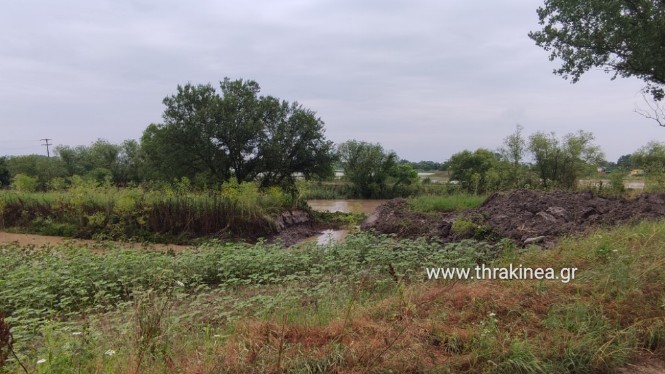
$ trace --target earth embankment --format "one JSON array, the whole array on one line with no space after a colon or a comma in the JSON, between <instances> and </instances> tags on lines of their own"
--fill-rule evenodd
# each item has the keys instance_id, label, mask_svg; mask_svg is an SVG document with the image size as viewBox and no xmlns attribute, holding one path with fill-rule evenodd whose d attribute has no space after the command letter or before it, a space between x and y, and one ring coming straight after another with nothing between
<instances>
[{"instance_id":1,"label":"earth embankment","mask_svg":"<svg viewBox=\"0 0 665 374\"><path fill-rule=\"evenodd\" d=\"M462 233L454 227L456 221L461 220L472 223L475 229L484 235L499 238L509 238L521 244L538 243L551 243L563 235L582 233L593 227L610 226L647 219L655 219L665 217L665 194L645 193L634 199L597 196L588 191L582 192L548 192L529 190L518 190L508 193L496 193L488 197L479 208L439 214L415 212L411 210L407 201L403 199L392 200L381 206L361 227L366 230L372 229L382 233L395 234L400 237L416 237L423 236L448 241L455 241L468 234L468 230Z\"/></svg>"}]
</instances>

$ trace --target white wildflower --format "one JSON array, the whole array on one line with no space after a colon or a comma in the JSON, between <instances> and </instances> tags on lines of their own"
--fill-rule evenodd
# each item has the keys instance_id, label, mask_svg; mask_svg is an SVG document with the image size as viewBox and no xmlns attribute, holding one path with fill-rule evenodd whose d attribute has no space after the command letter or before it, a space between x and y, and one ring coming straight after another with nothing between
<instances>
[{"instance_id":1,"label":"white wildflower","mask_svg":"<svg viewBox=\"0 0 665 374\"><path fill-rule=\"evenodd\" d=\"M44 359L40 359L35 363L40 364L42 364L46 362L48 360Z\"/></svg>"},{"instance_id":2,"label":"white wildflower","mask_svg":"<svg viewBox=\"0 0 665 374\"><path fill-rule=\"evenodd\" d=\"M179 287L184 287L185 285L184 283L180 281L176 281L176 285L181 286Z\"/></svg>"},{"instance_id":3,"label":"white wildflower","mask_svg":"<svg viewBox=\"0 0 665 374\"><path fill-rule=\"evenodd\" d=\"M490 314L489 312L489 317L493 318L494 317L497 315L493 312L491 312Z\"/></svg>"},{"instance_id":4,"label":"white wildflower","mask_svg":"<svg viewBox=\"0 0 665 374\"><path fill-rule=\"evenodd\" d=\"M116 354L116 352L117 351L113 350L110 349L106 351L105 354L105 355L110 356L112 356Z\"/></svg>"},{"instance_id":5,"label":"white wildflower","mask_svg":"<svg viewBox=\"0 0 665 374\"><path fill-rule=\"evenodd\" d=\"M82 335L82 332L72 332L71 335L74 336L78 336Z\"/></svg>"}]
</instances>

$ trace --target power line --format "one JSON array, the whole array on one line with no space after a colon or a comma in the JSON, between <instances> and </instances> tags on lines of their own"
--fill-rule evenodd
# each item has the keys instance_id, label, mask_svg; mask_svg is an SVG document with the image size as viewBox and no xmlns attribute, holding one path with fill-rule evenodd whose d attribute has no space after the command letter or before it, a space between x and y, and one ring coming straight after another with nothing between
<instances>
[{"instance_id":1,"label":"power line","mask_svg":"<svg viewBox=\"0 0 665 374\"><path fill-rule=\"evenodd\" d=\"M50 158L50 155L49 146L53 144L48 142L51 140L53 140L54 139L45 138L43 139L39 139L46 142L41 145L46 146L47 152L47 157Z\"/></svg>"}]
</instances>

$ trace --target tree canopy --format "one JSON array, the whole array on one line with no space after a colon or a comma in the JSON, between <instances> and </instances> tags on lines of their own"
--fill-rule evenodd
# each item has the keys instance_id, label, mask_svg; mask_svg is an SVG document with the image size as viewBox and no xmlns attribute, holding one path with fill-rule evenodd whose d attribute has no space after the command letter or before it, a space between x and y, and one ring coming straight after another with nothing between
<instances>
[{"instance_id":1,"label":"tree canopy","mask_svg":"<svg viewBox=\"0 0 665 374\"><path fill-rule=\"evenodd\" d=\"M561 59L563 64L554 72L566 78L571 78L573 82L577 82L583 74L592 68L600 68L613 74L613 79L617 77L636 77L648 83L645 89L657 100L661 100L665 95L662 87L665 82L665 2L658 0L545 0L544 5L537 10L542 30L530 32L529 36L541 47L550 52L550 60Z\"/></svg>"},{"instance_id":2,"label":"tree canopy","mask_svg":"<svg viewBox=\"0 0 665 374\"><path fill-rule=\"evenodd\" d=\"M130 182L139 182L141 179L141 173L139 169L141 163L139 145L135 140L128 140L119 145L113 144L103 139L99 139L89 146L82 146L72 147L60 145L55 148L55 155L59 157L65 165L67 171L67 175L75 175L84 176L89 179L93 179L99 182L103 182L105 178L109 178L116 184L121 185L125 185Z\"/></svg>"},{"instance_id":3,"label":"tree canopy","mask_svg":"<svg viewBox=\"0 0 665 374\"><path fill-rule=\"evenodd\" d=\"M410 165L403 163L399 164L397 153L385 151L381 145L355 140L350 140L339 145L337 149L337 154L344 171L345 178L352 184L355 196L365 198L379 198L397 196L405 192L403 187L414 186L418 183L418 174Z\"/></svg>"},{"instance_id":4,"label":"tree canopy","mask_svg":"<svg viewBox=\"0 0 665 374\"><path fill-rule=\"evenodd\" d=\"M633 166L644 169L647 174L661 174L665 172L665 143L652 141L638 150L630 156L630 161Z\"/></svg>"},{"instance_id":5,"label":"tree canopy","mask_svg":"<svg viewBox=\"0 0 665 374\"><path fill-rule=\"evenodd\" d=\"M528 148L535 160L535 168L544 187L557 186L567 188L574 188L579 177L595 169L603 161L604 156L599 147L593 144L594 136L588 132L580 131L575 134L571 133L564 136L562 140L557 139L554 133L547 134L542 132L537 132L529 137Z\"/></svg>"},{"instance_id":6,"label":"tree canopy","mask_svg":"<svg viewBox=\"0 0 665 374\"><path fill-rule=\"evenodd\" d=\"M166 97L163 101L166 107L163 115L164 123L150 125L145 131L141 140L141 145L150 169L154 170L158 177L169 179L186 176L196 181L222 182L234 177L240 181L259 180L262 186L279 185L287 187L294 185L294 173L300 173L305 177L326 177L332 174L332 163L334 159L332 142L325 140L323 122L313 111L302 107L298 102L290 103L271 96L259 96L260 88L256 81L232 80L227 79L220 83L220 93L211 84L178 86L176 94Z\"/></svg>"},{"instance_id":7,"label":"tree canopy","mask_svg":"<svg viewBox=\"0 0 665 374\"><path fill-rule=\"evenodd\" d=\"M485 149L478 149L473 152L466 150L453 154L448 162L451 179L461 182L462 188L468 192L479 193L483 193L490 189L490 185L496 183L498 179L498 175L495 170L498 165L499 161L496 154L489 150Z\"/></svg>"}]
</instances>

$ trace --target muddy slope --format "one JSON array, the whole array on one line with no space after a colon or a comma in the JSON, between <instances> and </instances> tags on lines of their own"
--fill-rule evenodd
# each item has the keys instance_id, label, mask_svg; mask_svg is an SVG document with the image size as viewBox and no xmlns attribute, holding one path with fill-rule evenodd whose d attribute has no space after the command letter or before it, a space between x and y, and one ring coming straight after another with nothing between
<instances>
[{"instance_id":1,"label":"muddy slope","mask_svg":"<svg viewBox=\"0 0 665 374\"><path fill-rule=\"evenodd\" d=\"M518 190L508 193L497 193L492 195L477 209L445 214L423 214L409 211L407 202L403 200L393 200L378 209L375 214L363 225L363 229L372 229L385 233L394 233L401 237L427 236L449 241L458 239L451 229L452 223L461 216L482 226L495 236L510 238L519 243L550 243L562 235L580 233L592 227L613 225L646 219L665 218L665 194L644 194L636 199L610 198L595 196L589 192L547 192L528 190Z\"/></svg>"},{"instance_id":2,"label":"muddy slope","mask_svg":"<svg viewBox=\"0 0 665 374\"><path fill-rule=\"evenodd\" d=\"M314 218L307 212L298 210L296 211L288 211L284 212L279 215L272 218L275 227L276 233L268 237L268 242L278 242L287 247L295 244L302 240L320 233L320 231L314 225Z\"/></svg>"}]
</instances>

